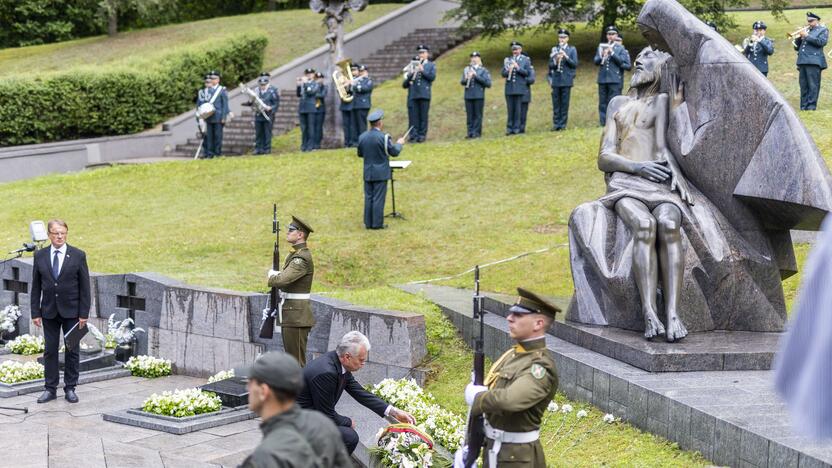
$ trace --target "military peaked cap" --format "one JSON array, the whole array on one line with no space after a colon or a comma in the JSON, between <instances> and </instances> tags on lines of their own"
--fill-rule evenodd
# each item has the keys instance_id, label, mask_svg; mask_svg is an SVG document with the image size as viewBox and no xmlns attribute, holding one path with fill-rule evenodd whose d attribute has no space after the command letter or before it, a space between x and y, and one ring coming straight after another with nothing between
<instances>
[{"instance_id":1,"label":"military peaked cap","mask_svg":"<svg viewBox=\"0 0 832 468\"><path fill-rule=\"evenodd\" d=\"M213 79L217 79L221 77L221 73L216 70L212 70L207 73L207 74L209 77Z\"/></svg>"},{"instance_id":2,"label":"military peaked cap","mask_svg":"<svg viewBox=\"0 0 832 468\"><path fill-rule=\"evenodd\" d=\"M255 379L259 382L264 383L272 387L297 395L302 391L304 384L302 369L295 358L284 352L268 352L258 357L250 367L235 369L235 377L250 379Z\"/></svg>"},{"instance_id":3,"label":"military peaked cap","mask_svg":"<svg viewBox=\"0 0 832 468\"><path fill-rule=\"evenodd\" d=\"M368 118L368 122L374 122L378 121L382 119L384 115L384 111L380 109L378 109L369 114Z\"/></svg>"},{"instance_id":4,"label":"military peaked cap","mask_svg":"<svg viewBox=\"0 0 832 468\"><path fill-rule=\"evenodd\" d=\"M315 231L305 222L299 218L293 215L292 218L292 222L290 223L290 227L293 227L306 233L307 235Z\"/></svg>"},{"instance_id":5,"label":"military peaked cap","mask_svg":"<svg viewBox=\"0 0 832 468\"><path fill-rule=\"evenodd\" d=\"M815 13L809 12L807 14L807 19L809 19L820 20L821 18L817 15Z\"/></svg>"},{"instance_id":6,"label":"military peaked cap","mask_svg":"<svg viewBox=\"0 0 832 468\"><path fill-rule=\"evenodd\" d=\"M556 314L562 310L560 308L537 294L523 288L518 287L517 290L519 296L516 303L509 309L509 313L522 314L537 313L549 316L555 318Z\"/></svg>"},{"instance_id":7,"label":"military peaked cap","mask_svg":"<svg viewBox=\"0 0 832 468\"><path fill-rule=\"evenodd\" d=\"M417 50L418 52L427 51L425 52L430 51L430 47L427 45L423 44L419 44L417 47Z\"/></svg>"},{"instance_id":8,"label":"military peaked cap","mask_svg":"<svg viewBox=\"0 0 832 468\"><path fill-rule=\"evenodd\" d=\"M511 44L511 49L516 49L521 48L523 47L522 43L521 43L517 41L512 41Z\"/></svg>"},{"instance_id":9,"label":"military peaked cap","mask_svg":"<svg viewBox=\"0 0 832 468\"><path fill-rule=\"evenodd\" d=\"M767 25L762 21L757 21L753 23L752 29L756 30L763 29L767 29Z\"/></svg>"},{"instance_id":10,"label":"military peaked cap","mask_svg":"<svg viewBox=\"0 0 832 468\"><path fill-rule=\"evenodd\" d=\"M307 68L304 70L304 74L313 74L317 71L313 68Z\"/></svg>"},{"instance_id":11,"label":"military peaked cap","mask_svg":"<svg viewBox=\"0 0 832 468\"><path fill-rule=\"evenodd\" d=\"M559 37L567 37L571 35L567 29L559 29L558 34Z\"/></svg>"},{"instance_id":12,"label":"military peaked cap","mask_svg":"<svg viewBox=\"0 0 832 468\"><path fill-rule=\"evenodd\" d=\"M613 33L618 34L619 32L617 28L615 26L611 25L612 26L608 26L605 31L607 35L608 34Z\"/></svg>"},{"instance_id":13,"label":"military peaked cap","mask_svg":"<svg viewBox=\"0 0 832 468\"><path fill-rule=\"evenodd\" d=\"M481 54L477 51L475 51L470 54L471 57L481 57Z\"/></svg>"}]
</instances>

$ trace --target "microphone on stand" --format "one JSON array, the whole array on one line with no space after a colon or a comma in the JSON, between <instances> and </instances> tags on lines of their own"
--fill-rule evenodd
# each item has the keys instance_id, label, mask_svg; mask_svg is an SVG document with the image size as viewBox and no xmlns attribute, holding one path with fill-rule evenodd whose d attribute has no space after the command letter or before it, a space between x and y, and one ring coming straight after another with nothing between
<instances>
[{"instance_id":1,"label":"microphone on stand","mask_svg":"<svg viewBox=\"0 0 832 468\"><path fill-rule=\"evenodd\" d=\"M33 243L23 243L23 247L13 251L11 251L8 253L13 254L25 252L31 252L35 250L36 250L36 245Z\"/></svg>"}]
</instances>

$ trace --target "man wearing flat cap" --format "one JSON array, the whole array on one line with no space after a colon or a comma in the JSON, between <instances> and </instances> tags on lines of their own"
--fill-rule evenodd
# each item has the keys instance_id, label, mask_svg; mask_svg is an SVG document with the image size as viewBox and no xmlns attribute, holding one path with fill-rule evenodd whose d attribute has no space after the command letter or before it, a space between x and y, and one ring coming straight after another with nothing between
<instances>
[{"instance_id":1,"label":"man wearing flat cap","mask_svg":"<svg viewBox=\"0 0 832 468\"><path fill-rule=\"evenodd\" d=\"M241 467L247 468L300 467L326 467L349 468L353 466L334 423L320 413L299 408L295 401L304 387L302 370L294 358L285 353L271 352L260 356L249 368L235 370L235 375L248 379L249 408L262 418L261 428L264 438L251 455L246 458Z\"/></svg>"},{"instance_id":2,"label":"man wearing flat cap","mask_svg":"<svg viewBox=\"0 0 832 468\"><path fill-rule=\"evenodd\" d=\"M491 367L482 386L471 383L465 388L465 399L470 407L472 416L484 415L486 443L483 466L490 468L519 463L526 467L545 467L546 463L543 448L539 440L539 430L543 416L556 391L558 382L554 361L546 347L545 335L560 309L539 295L518 287L519 299L510 309L507 318L510 335L517 343L500 357ZM456 455L458 461L464 456L465 446Z\"/></svg>"},{"instance_id":3,"label":"man wearing flat cap","mask_svg":"<svg viewBox=\"0 0 832 468\"><path fill-rule=\"evenodd\" d=\"M314 150L315 122L317 111L317 97L319 92L320 84L316 81L315 76L316 70L313 68L307 68L304 72L304 76L297 78L296 96L300 98L298 110L300 126L302 134L301 151L307 152Z\"/></svg>"},{"instance_id":4,"label":"man wearing flat cap","mask_svg":"<svg viewBox=\"0 0 832 468\"><path fill-rule=\"evenodd\" d=\"M552 131L560 131L565 129L568 119L568 114L571 91L576 73L576 69L578 62L577 52L574 46L569 45L569 31L561 28L558 33L558 44L552 48L548 65L548 80L552 90L551 94L553 111L552 126Z\"/></svg>"},{"instance_id":5,"label":"man wearing flat cap","mask_svg":"<svg viewBox=\"0 0 832 468\"><path fill-rule=\"evenodd\" d=\"M315 322L310 303L310 296L314 273L314 266L311 253L307 246L307 238L313 231L309 224L292 215L292 220L287 229L286 240L292 245L292 252L287 256L282 270L278 271L270 270L268 274L268 286L278 288L280 292L281 304L278 308L284 350L296 359L301 366L305 366L308 335Z\"/></svg>"},{"instance_id":6,"label":"man wearing flat cap","mask_svg":"<svg viewBox=\"0 0 832 468\"><path fill-rule=\"evenodd\" d=\"M391 136L383 131L383 120L384 112L379 109L371 113L369 117L371 128L360 135L357 152L358 157L363 158L364 197L364 224L366 229L375 230L387 228L383 223L387 186L387 182L391 177L389 158L398 156L402 150L404 142L404 137L400 138L394 144Z\"/></svg>"},{"instance_id":7,"label":"man wearing flat cap","mask_svg":"<svg viewBox=\"0 0 832 468\"><path fill-rule=\"evenodd\" d=\"M527 79L531 73L531 62L526 56L522 55L522 44L514 40L511 44L511 55L505 58L501 74L506 79L504 91L507 107L507 114L506 135L520 134L522 113L522 101L528 90L528 84Z\"/></svg>"},{"instance_id":8,"label":"man wearing flat cap","mask_svg":"<svg viewBox=\"0 0 832 468\"><path fill-rule=\"evenodd\" d=\"M599 68L597 79L599 94L599 117L600 125L604 126L606 122L606 112L610 101L615 97L621 95L623 87L625 70L631 70L631 63L629 54L624 46L617 42L619 32L615 26L608 26L606 30L607 43L600 43L593 61Z\"/></svg>"},{"instance_id":9,"label":"man wearing flat cap","mask_svg":"<svg viewBox=\"0 0 832 468\"><path fill-rule=\"evenodd\" d=\"M229 113L228 96L225 87L220 85L220 74L217 70L212 70L205 75L205 88L199 91L197 99L197 110L203 105L209 103L213 106L213 113L204 118L205 126L205 131L203 135L203 146L205 153L205 157L210 159L216 156L220 156L222 152L223 128Z\"/></svg>"},{"instance_id":10,"label":"man wearing flat cap","mask_svg":"<svg viewBox=\"0 0 832 468\"><path fill-rule=\"evenodd\" d=\"M255 149L254 154L271 154L271 149L273 125L279 104L279 94L277 89L270 84L270 74L267 72L262 72L258 79L258 86L257 95L266 106L266 115L270 118L268 119L259 112L254 112L255 130Z\"/></svg>"},{"instance_id":11,"label":"man wearing flat cap","mask_svg":"<svg viewBox=\"0 0 832 468\"><path fill-rule=\"evenodd\" d=\"M768 56L774 53L774 42L766 36L767 25L762 21L757 21L752 24L753 34L743 42L743 53L748 59L763 75L767 76L768 70Z\"/></svg>"},{"instance_id":12,"label":"man wearing flat cap","mask_svg":"<svg viewBox=\"0 0 832 468\"><path fill-rule=\"evenodd\" d=\"M799 72L800 96L800 110L816 110L821 83L821 72L828 67L823 48L827 45L829 34L828 29L823 25L819 23L820 17L810 11L807 15L807 26L799 31L799 35L793 42L794 48L798 52L797 65Z\"/></svg>"}]
</instances>

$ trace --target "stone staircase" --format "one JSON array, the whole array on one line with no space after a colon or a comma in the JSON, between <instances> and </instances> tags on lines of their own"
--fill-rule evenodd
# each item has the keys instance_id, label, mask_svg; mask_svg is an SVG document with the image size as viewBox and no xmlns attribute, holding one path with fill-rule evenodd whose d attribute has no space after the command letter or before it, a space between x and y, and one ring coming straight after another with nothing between
<instances>
[{"instance_id":1,"label":"stone staircase","mask_svg":"<svg viewBox=\"0 0 832 468\"><path fill-rule=\"evenodd\" d=\"M376 84L401 76L403 68L415 54L418 44L426 44L430 46L433 59L459 44L471 38L472 34L466 34L452 28L417 29L417 30L388 44L369 56L355 61L368 67L372 78ZM249 153L253 150L255 135L252 112L247 109L227 123L224 130L223 147L223 155L240 155ZM280 94L280 104L274 124L274 136L288 132L299 125L297 112L299 98L296 97L295 89L281 89ZM185 144L180 145L168 156L193 157L201 141L195 136Z\"/></svg>"}]
</instances>

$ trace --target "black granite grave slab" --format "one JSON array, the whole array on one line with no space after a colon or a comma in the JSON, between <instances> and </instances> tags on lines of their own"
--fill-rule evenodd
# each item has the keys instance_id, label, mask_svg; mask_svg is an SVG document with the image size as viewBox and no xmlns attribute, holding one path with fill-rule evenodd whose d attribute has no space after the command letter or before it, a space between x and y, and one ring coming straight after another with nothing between
<instances>
[{"instance_id":1,"label":"black granite grave slab","mask_svg":"<svg viewBox=\"0 0 832 468\"><path fill-rule=\"evenodd\" d=\"M83 350L80 354L80 358L79 371L82 372L96 370L115 366L116 365L114 353L107 351L90 354L84 353ZM59 369L63 372L65 364L65 354L60 352L58 356L59 364ZM37 362L43 365L44 361L43 355L37 358Z\"/></svg>"},{"instance_id":2,"label":"black granite grave slab","mask_svg":"<svg viewBox=\"0 0 832 468\"><path fill-rule=\"evenodd\" d=\"M249 393L247 389L246 379L231 378L203 385L199 388L203 390L215 393L221 400L223 406L234 408L248 405L248 397Z\"/></svg>"},{"instance_id":3,"label":"black granite grave slab","mask_svg":"<svg viewBox=\"0 0 832 468\"><path fill-rule=\"evenodd\" d=\"M729 331L719 331L692 333L679 342L669 344L660 337L651 341L646 340L642 333L610 327L595 327L567 321L555 323L550 331L552 335L574 344L651 372L674 372L740 370L770 370L781 333L774 333Z\"/></svg>"},{"instance_id":4,"label":"black granite grave slab","mask_svg":"<svg viewBox=\"0 0 832 468\"><path fill-rule=\"evenodd\" d=\"M256 414L244 407L232 408L223 407L220 411L216 412L181 418L177 418L149 413L145 412L138 408L122 410L102 414L103 420L116 423L134 426L179 435L256 418Z\"/></svg>"}]
</instances>

